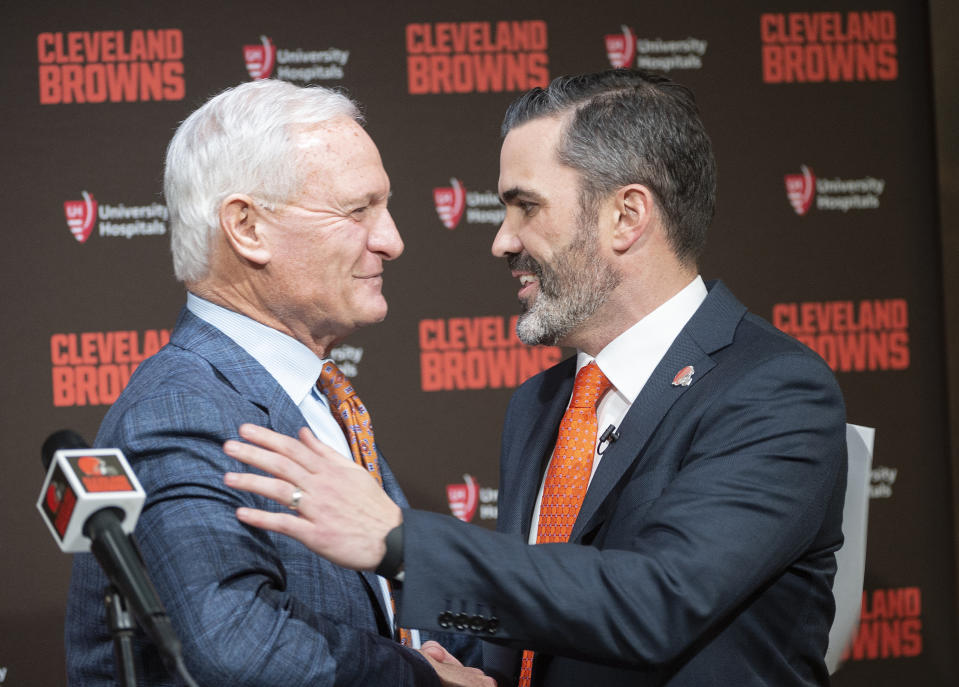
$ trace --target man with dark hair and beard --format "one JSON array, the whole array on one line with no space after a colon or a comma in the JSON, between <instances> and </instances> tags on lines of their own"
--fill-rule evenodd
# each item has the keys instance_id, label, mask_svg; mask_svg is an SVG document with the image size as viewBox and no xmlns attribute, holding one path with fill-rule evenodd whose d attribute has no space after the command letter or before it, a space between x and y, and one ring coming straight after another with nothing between
<instances>
[{"instance_id":1,"label":"man with dark hair and beard","mask_svg":"<svg viewBox=\"0 0 959 687\"><path fill-rule=\"evenodd\" d=\"M286 503L297 488L304 494L299 516L241 509L239 520L295 537L318 553L347 568L388 570L405 578L400 622L487 638L485 669L503 685L808 685L829 683L824 659L834 608L831 586L840 544L846 465L843 400L832 373L818 356L746 310L720 282L704 283L696 268L715 203L715 160L691 92L666 78L637 71L619 70L554 80L547 89L532 89L509 108L503 127L499 193L508 210L492 251L508 261L525 309L517 328L523 342L575 346L578 354L522 384L509 405L503 434L498 527L496 534L437 514L401 509L382 497L363 474L304 431L299 441L246 425L224 451L275 476L227 475L227 484Z\"/></svg>"}]
</instances>

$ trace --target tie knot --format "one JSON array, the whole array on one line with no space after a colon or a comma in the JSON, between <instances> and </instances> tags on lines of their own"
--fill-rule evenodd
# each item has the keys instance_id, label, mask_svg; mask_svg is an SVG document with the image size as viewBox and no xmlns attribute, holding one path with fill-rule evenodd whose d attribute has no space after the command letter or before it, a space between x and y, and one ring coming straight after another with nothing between
<instances>
[{"instance_id":1,"label":"tie knot","mask_svg":"<svg viewBox=\"0 0 959 687\"><path fill-rule=\"evenodd\" d=\"M575 407L583 407L594 408L599 399L613 385L593 361L581 369L576 376L570 406Z\"/></svg>"},{"instance_id":2,"label":"tie knot","mask_svg":"<svg viewBox=\"0 0 959 687\"><path fill-rule=\"evenodd\" d=\"M333 362L328 362L323 365L317 385L320 390L333 405L337 405L356 393L350 381Z\"/></svg>"}]
</instances>

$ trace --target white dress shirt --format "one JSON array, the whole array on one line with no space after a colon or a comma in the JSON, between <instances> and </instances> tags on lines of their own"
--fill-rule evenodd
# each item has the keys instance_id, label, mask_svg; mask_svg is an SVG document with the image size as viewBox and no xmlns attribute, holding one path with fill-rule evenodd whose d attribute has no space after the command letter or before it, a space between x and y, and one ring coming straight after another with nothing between
<instances>
[{"instance_id":1,"label":"white dress shirt","mask_svg":"<svg viewBox=\"0 0 959 687\"><path fill-rule=\"evenodd\" d=\"M594 361L613 385L597 405L597 432L599 436L610 425L618 427L651 375L677 336L705 299L708 293L702 277L698 276L678 293L621 334L601 350ZM534 506L528 543L534 544L536 540L545 476L545 472ZM577 372L595 358L580 351L577 356ZM603 456L596 452L593 458L591 480Z\"/></svg>"}]
</instances>

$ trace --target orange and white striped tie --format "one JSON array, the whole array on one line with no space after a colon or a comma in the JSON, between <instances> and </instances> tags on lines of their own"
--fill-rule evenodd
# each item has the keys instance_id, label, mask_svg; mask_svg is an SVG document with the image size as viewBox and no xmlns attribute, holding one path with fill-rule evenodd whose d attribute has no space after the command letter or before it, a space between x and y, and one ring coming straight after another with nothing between
<instances>
[{"instance_id":1,"label":"orange and white striped tie","mask_svg":"<svg viewBox=\"0 0 959 687\"><path fill-rule=\"evenodd\" d=\"M323 365L317 386L330 403L334 416L342 428L349 444L354 461L368 470L382 487L383 481L379 466L374 436L369 413L357 394L350 381L333 362L328 362ZM411 633L408 629L396 628L396 637L404 646L411 647L412 643ZM390 601L395 618L396 610L392 592L392 585L387 581L390 591Z\"/></svg>"},{"instance_id":2,"label":"orange and white striped tie","mask_svg":"<svg viewBox=\"0 0 959 687\"><path fill-rule=\"evenodd\" d=\"M561 421L555 447L545 480L537 530L536 544L568 541L588 487L596 446L597 425L596 404L612 385L595 363L591 362L577 373L569 406ZM530 687L534 652L527 650L523 653L519 687Z\"/></svg>"}]
</instances>

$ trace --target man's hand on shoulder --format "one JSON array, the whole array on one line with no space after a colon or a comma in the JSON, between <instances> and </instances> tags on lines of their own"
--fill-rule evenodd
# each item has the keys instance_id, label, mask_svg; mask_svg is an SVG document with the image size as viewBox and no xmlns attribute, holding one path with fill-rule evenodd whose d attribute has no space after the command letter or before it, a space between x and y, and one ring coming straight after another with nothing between
<instances>
[{"instance_id":1,"label":"man's hand on shoulder","mask_svg":"<svg viewBox=\"0 0 959 687\"><path fill-rule=\"evenodd\" d=\"M301 430L299 440L255 425L245 424L239 428L240 436L248 442L227 441L223 448L227 455L274 476L267 477L250 472L225 474L224 481L228 486L261 495L289 508L288 514L247 508L237 509L237 518L245 524L277 532L295 538L316 553L341 566L358 570L375 570L384 558L388 533L402 523L402 512L370 474L351 460L342 456L321 442L306 428Z\"/></svg>"}]
</instances>

